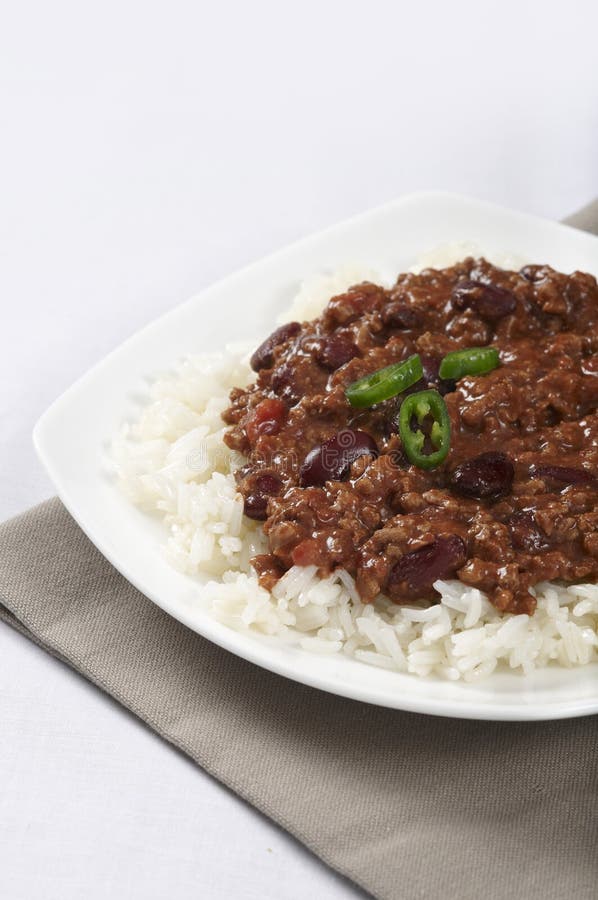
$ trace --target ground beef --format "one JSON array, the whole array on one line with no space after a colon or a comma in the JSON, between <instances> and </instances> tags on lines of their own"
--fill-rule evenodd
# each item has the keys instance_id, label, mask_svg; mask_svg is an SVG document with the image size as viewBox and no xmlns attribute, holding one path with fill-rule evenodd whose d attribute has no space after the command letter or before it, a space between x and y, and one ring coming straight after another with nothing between
<instances>
[{"instance_id":1,"label":"ground beef","mask_svg":"<svg viewBox=\"0 0 598 900\"><path fill-rule=\"evenodd\" d=\"M541 580L590 581L598 575L598 366L598 287L593 276L577 272L568 277L545 266L530 266L513 273L470 258L448 269L401 275L390 290L365 282L330 300L320 318L279 328L251 358L258 377L248 389L234 389L224 419L230 426L224 440L249 460L236 475L247 515L264 521L270 552L253 561L263 584L270 588L291 565L316 565L323 576L340 566L353 574L365 603L384 590L397 604L436 596L432 584L438 577L455 577L486 592L499 610L532 613L536 604L528 589ZM419 352L424 366L424 379L410 390L435 388L444 396L452 426L450 454L442 465L428 472L407 464L395 423L402 396L365 410L351 408L344 391L352 381ZM501 365L489 374L449 382L438 379L438 363L449 351L490 344L499 350ZM343 465L330 464L330 479L319 485L305 475L306 458L317 446L340 447L347 444Z\"/></svg>"}]
</instances>

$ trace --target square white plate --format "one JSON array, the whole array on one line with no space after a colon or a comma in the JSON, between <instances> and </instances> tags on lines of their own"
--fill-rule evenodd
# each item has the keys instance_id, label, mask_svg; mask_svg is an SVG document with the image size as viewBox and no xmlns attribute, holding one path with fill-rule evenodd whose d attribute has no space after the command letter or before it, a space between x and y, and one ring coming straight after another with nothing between
<instances>
[{"instance_id":1,"label":"square white plate","mask_svg":"<svg viewBox=\"0 0 598 900\"><path fill-rule=\"evenodd\" d=\"M568 272L578 268L598 275L598 238L559 224L446 193L420 193L405 197L294 244L212 286L134 335L63 394L42 416L34 431L34 443L63 503L96 546L126 578L155 603L189 627L235 654L291 679L347 697L391 707L453 717L524 720L558 718L598 712L598 664L568 670L550 667L529 677L501 671L475 686L378 670L340 655L322 656L252 635L238 633L211 618L202 600L201 581L176 572L165 562L159 549L167 537L161 524L132 507L117 490L104 465L107 443L121 424L134 416L149 379L186 354L212 350L228 341L255 339L257 343L273 330L276 314L287 305L305 277L361 264L388 279L412 265L420 254L444 242L473 241L487 252L506 252Z\"/></svg>"}]
</instances>

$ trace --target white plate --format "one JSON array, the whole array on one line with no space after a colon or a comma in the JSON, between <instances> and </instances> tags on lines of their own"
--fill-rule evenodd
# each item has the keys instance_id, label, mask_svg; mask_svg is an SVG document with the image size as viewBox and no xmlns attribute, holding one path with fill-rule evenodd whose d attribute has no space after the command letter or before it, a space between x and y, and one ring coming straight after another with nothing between
<instances>
[{"instance_id":1,"label":"white plate","mask_svg":"<svg viewBox=\"0 0 598 900\"><path fill-rule=\"evenodd\" d=\"M104 457L108 441L121 423L134 415L148 379L185 354L214 349L231 340L261 339L272 330L277 313L289 302L302 280L311 275L356 264L372 268L387 278L412 265L419 254L447 241L474 241L489 253L506 251L568 272L577 268L598 274L598 239L568 227L462 197L440 193L424 193L407 196L295 244L223 280L143 329L91 370L56 401L37 423L34 433L35 446L64 504L96 546L129 581L168 613L213 642L250 661L289 678L340 695L389 707L452 717L506 720L548 719L598 713L598 664L570 670L549 668L528 677L507 672L495 674L476 686L389 672L340 656L322 656L247 634L238 633L211 618L202 602L201 582L172 570L158 550L167 535L160 524L131 506L120 494L107 472Z\"/></svg>"}]
</instances>

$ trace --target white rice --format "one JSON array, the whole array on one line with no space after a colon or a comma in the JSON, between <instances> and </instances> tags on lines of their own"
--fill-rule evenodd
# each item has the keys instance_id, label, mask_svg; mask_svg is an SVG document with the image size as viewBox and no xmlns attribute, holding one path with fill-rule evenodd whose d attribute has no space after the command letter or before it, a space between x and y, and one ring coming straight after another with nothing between
<instances>
[{"instance_id":1,"label":"white rice","mask_svg":"<svg viewBox=\"0 0 598 900\"><path fill-rule=\"evenodd\" d=\"M172 373L154 382L149 400L135 423L125 426L113 441L111 459L121 488L132 502L162 517L168 535L163 549L171 565L191 576L210 577L201 594L214 616L234 629L271 635L315 653L345 654L367 664L417 675L472 682L487 677L498 667L526 673L553 662L570 668L598 660L598 586L590 584L567 586L544 582L535 587L538 604L534 616L500 614L480 591L456 581L438 581L435 586L440 593L439 604L398 607L382 596L372 605L362 605L352 577L342 569L325 579L318 578L314 567L292 567L269 592L260 586L249 559L268 549L261 525L243 516L243 504L232 473L245 461L241 455L228 449L222 440L225 429L220 414L227 407L230 388L247 384L253 378L248 363L249 346L227 346L223 352L184 359ZM362 269L311 280L298 294L286 318L309 319L317 315L330 297L364 278L376 280L376 274ZM428 254L421 264L446 266L479 248L461 245Z\"/></svg>"}]
</instances>

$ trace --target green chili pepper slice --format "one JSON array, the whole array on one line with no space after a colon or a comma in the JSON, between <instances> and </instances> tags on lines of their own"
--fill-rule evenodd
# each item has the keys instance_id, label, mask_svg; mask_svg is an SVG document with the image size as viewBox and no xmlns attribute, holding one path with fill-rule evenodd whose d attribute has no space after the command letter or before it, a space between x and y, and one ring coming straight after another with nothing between
<instances>
[{"instance_id":1,"label":"green chili pepper slice","mask_svg":"<svg viewBox=\"0 0 598 900\"><path fill-rule=\"evenodd\" d=\"M407 396L402 402L398 419L399 431L404 451L410 463L423 469L431 469L440 465L448 455L450 444L450 420L444 400L436 390L426 390ZM427 435L421 427L430 415L433 420ZM426 435L434 449L429 453L425 452ZM415 417L415 427L411 426Z\"/></svg>"},{"instance_id":2,"label":"green chili pepper slice","mask_svg":"<svg viewBox=\"0 0 598 900\"><path fill-rule=\"evenodd\" d=\"M418 354L414 354L403 362L390 365L358 380L348 385L345 391L346 396L352 407L365 408L389 399L406 390L423 377L422 363Z\"/></svg>"},{"instance_id":3,"label":"green chili pepper slice","mask_svg":"<svg viewBox=\"0 0 598 900\"><path fill-rule=\"evenodd\" d=\"M439 370L439 376L444 379L457 380L466 375L486 374L496 368L499 364L499 354L497 349L493 347L475 347L449 353L442 359Z\"/></svg>"}]
</instances>

